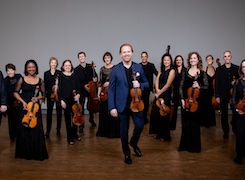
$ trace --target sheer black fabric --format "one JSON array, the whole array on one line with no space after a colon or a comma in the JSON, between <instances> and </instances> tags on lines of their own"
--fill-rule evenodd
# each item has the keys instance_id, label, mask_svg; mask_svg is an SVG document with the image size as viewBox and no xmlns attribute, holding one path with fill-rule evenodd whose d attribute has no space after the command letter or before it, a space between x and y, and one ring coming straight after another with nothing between
<instances>
[{"instance_id":1,"label":"sheer black fabric","mask_svg":"<svg viewBox=\"0 0 245 180\"><path fill-rule=\"evenodd\" d=\"M26 112L26 111L23 110L22 104L20 104L19 111L19 116L18 121L16 145L15 158L21 158L28 159L41 160L48 159L48 153L46 147L43 129L41 110L40 103L39 105L39 109L36 116L37 116L37 124L34 128L30 128L23 126L21 122L23 117ZM31 99L34 95L35 90L36 86L40 86L39 87L44 96L45 90L44 82L40 79L38 83L34 85L26 83L23 78L20 78L16 86L15 92L19 92L21 91L20 95L27 103L31 101Z\"/></svg>"}]
</instances>

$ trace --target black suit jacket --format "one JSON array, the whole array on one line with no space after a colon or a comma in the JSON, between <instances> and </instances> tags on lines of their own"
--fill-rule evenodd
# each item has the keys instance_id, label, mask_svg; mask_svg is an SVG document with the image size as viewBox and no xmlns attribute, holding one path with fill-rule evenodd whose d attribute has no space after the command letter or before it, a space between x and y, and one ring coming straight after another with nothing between
<instances>
[{"instance_id":1,"label":"black suit jacket","mask_svg":"<svg viewBox=\"0 0 245 180\"><path fill-rule=\"evenodd\" d=\"M0 70L0 105L7 105L7 94L4 82L4 80L2 72Z\"/></svg>"},{"instance_id":2,"label":"black suit jacket","mask_svg":"<svg viewBox=\"0 0 245 180\"><path fill-rule=\"evenodd\" d=\"M237 65L231 64L230 71L228 71L228 67L227 69L225 65L223 65L217 68L215 78L215 95L216 97L220 97L223 101L229 101L229 100L231 97L230 91L232 87L233 87L231 83L234 76L237 80L239 78L238 69L239 68Z\"/></svg>"}]
</instances>

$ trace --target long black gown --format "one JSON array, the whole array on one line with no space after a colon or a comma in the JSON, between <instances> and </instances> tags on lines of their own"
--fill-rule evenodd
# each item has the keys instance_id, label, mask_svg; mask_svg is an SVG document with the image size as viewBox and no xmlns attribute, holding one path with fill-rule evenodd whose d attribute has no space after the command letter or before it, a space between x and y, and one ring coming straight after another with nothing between
<instances>
[{"instance_id":1,"label":"long black gown","mask_svg":"<svg viewBox=\"0 0 245 180\"><path fill-rule=\"evenodd\" d=\"M39 105L39 109L37 113L37 125L33 128L26 127L22 125L22 119L24 115L27 111L23 110L22 104L20 104L19 113L19 120L18 118L16 145L15 158L21 158L31 160L29 159L37 160L41 160L48 159L48 153L46 147L43 129L42 120L41 110L40 103ZM38 83L34 85L29 84L24 81L24 78L20 78L16 86L15 92L20 92L21 89L22 93L20 95L27 103L31 101L31 99L34 95L35 90L38 85L40 89L43 94L45 90L44 82L40 79Z\"/></svg>"},{"instance_id":2,"label":"long black gown","mask_svg":"<svg viewBox=\"0 0 245 180\"><path fill-rule=\"evenodd\" d=\"M187 111L186 110L182 111L183 113L182 118L182 129L180 142L179 147L179 151L181 151L185 150L191 152L200 152L201 150L201 144L200 123L200 102L197 103L199 103L197 111L193 112ZM200 73L197 78L190 75L187 69L187 71L183 73L181 82L180 87L180 95L181 99L187 99L187 92L188 88L192 87L193 83L195 80L199 82L200 88L200 96L202 92L202 91L208 88L208 82L206 73L204 71L200 71Z\"/></svg>"},{"instance_id":3,"label":"long black gown","mask_svg":"<svg viewBox=\"0 0 245 180\"><path fill-rule=\"evenodd\" d=\"M99 123L98 130L96 134L96 136L101 137L116 138L120 138L120 124L118 119L111 117L109 112L108 109L108 100L104 101L100 101L100 106L99 119ZM100 69L100 82L102 86L106 81L109 81L109 77L111 70L111 68L109 69L104 66Z\"/></svg>"},{"instance_id":4,"label":"long black gown","mask_svg":"<svg viewBox=\"0 0 245 180\"><path fill-rule=\"evenodd\" d=\"M152 109L150 117L150 123L149 134L156 134L156 138L165 140L166 141L170 141L171 137L170 136L170 129L169 124L170 118L170 114L168 114L165 116L161 116L160 113L159 108L156 104L157 99L155 98L153 102ZM168 69L161 74L159 78L159 89L161 89L167 82L169 74L171 69ZM165 106L166 104L169 108L170 107L171 95L171 88L169 87L165 92L161 94L158 98L163 98L164 100Z\"/></svg>"},{"instance_id":5,"label":"long black gown","mask_svg":"<svg viewBox=\"0 0 245 180\"><path fill-rule=\"evenodd\" d=\"M201 93L200 102L201 100L200 107L201 111L200 122L201 126L209 127L214 126L216 126L215 110L213 109L212 104L212 99L214 92L213 81L215 77L215 75L213 76L209 76L207 73L208 81L208 89L203 91L202 95Z\"/></svg>"}]
</instances>

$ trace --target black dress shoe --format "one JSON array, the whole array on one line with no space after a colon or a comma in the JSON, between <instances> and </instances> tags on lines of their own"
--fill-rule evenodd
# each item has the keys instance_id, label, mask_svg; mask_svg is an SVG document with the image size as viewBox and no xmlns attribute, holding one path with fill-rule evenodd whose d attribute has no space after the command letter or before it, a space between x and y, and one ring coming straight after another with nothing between
<instances>
[{"instance_id":1,"label":"black dress shoe","mask_svg":"<svg viewBox=\"0 0 245 180\"><path fill-rule=\"evenodd\" d=\"M50 137L48 132L43 136L47 139Z\"/></svg>"},{"instance_id":2,"label":"black dress shoe","mask_svg":"<svg viewBox=\"0 0 245 180\"><path fill-rule=\"evenodd\" d=\"M132 161L130 156L125 156L125 163L128 164L132 164Z\"/></svg>"},{"instance_id":3,"label":"black dress shoe","mask_svg":"<svg viewBox=\"0 0 245 180\"><path fill-rule=\"evenodd\" d=\"M234 160L235 163L238 164L242 164L242 162L243 158L238 157L237 155Z\"/></svg>"},{"instance_id":4,"label":"black dress shoe","mask_svg":"<svg viewBox=\"0 0 245 180\"><path fill-rule=\"evenodd\" d=\"M130 143L130 144L133 148L135 153L139 158L140 156L141 158L142 154L138 146L136 145L134 145Z\"/></svg>"},{"instance_id":5,"label":"black dress shoe","mask_svg":"<svg viewBox=\"0 0 245 180\"><path fill-rule=\"evenodd\" d=\"M60 136L60 130L57 130L56 134L58 135L56 136Z\"/></svg>"},{"instance_id":6,"label":"black dress shoe","mask_svg":"<svg viewBox=\"0 0 245 180\"><path fill-rule=\"evenodd\" d=\"M96 127L96 122L95 124L94 120L89 120L89 121L93 127Z\"/></svg>"},{"instance_id":7,"label":"black dress shoe","mask_svg":"<svg viewBox=\"0 0 245 180\"><path fill-rule=\"evenodd\" d=\"M228 139L229 137L229 135L228 134L224 134L223 137L223 139Z\"/></svg>"}]
</instances>

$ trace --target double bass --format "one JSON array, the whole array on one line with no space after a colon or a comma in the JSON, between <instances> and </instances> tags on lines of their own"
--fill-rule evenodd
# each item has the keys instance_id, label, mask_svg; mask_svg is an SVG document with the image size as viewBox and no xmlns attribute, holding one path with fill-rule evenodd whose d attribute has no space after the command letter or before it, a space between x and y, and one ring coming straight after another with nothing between
<instances>
[{"instance_id":1,"label":"double bass","mask_svg":"<svg viewBox=\"0 0 245 180\"><path fill-rule=\"evenodd\" d=\"M79 101L78 99L75 104L72 106L72 110L74 114L72 121L73 123L74 124L78 126L80 126L84 124L84 117L82 113L82 106ZM76 95L76 91L74 89L73 92L74 96Z\"/></svg>"},{"instance_id":2,"label":"double bass","mask_svg":"<svg viewBox=\"0 0 245 180\"><path fill-rule=\"evenodd\" d=\"M88 84L89 88L90 98L88 105L88 110L91 112L95 113L99 112L100 108L100 101L98 97L98 89L99 85L98 81L94 82L92 79ZM95 65L93 61L92 62L91 64L93 73L93 78L97 77L96 76L95 69Z\"/></svg>"},{"instance_id":3,"label":"double bass","mask_svg":"<svg viewBox=\"0 0 245 180\"><path fill-rule=\"evenodd\" d=\"M159 107L159 111L161 116L165 116L170 113L170 108L166 105L165 104L163 98L158 98L156 101L156 105Z\"/></svg>"},{"instance_id":4,"label":"double bass","mask_svg":"<svg viewBox=\"0 0 245 180\"><path fill-rule=\"evenodd\" d=\"M186 111L195 112L198 108L198 104L197 99L199 96L200 92L201 91L197 88L190 87L189 89L188 87L187 93L188 97L189 98L185 99L185 109ZM196 81L198 76L198 71L197 74L194 81Z\"/></svg>"},{"instance_id":5,"label":"double bass","mask_svg":"<svg viewBox=\"0 0 245 180\"><path fill-rule=\"evenodd\" d=\"M51 100L58 102L59 101L58 94L58 81L59 75L58 73L55 79L55 85L52 86L52 92L50 96Z\"/></svg>"},{"instance_id":6,"label":"double bass","mask_svg":"<svg viewBox=\"0 0 245 180\"><path fill-rule=\"evenodd\" d=\"M33 103L31 100L27 105L27 112L22 119L22 125L26 127L34 128L37 124L37 113L39 109L39 104L37 103ZM34 97L37 97L39 90L39 86L36 86L35 91Z\"/></svg>"},{"instance_id":7,"label":"double bass","mask_svg":"<svg viewBox=\"0 0 245 180\"><path fill-rule=\"evenodd\" d=\"M144 104L142 100L141 101L142 92L140 88L134 88L134 87L130 90L130 94L132 99L130 106L130 110L131 108L132 112L139 112L143 110L144 108ZM136 78L136 72L134 72L133 71L132 76L135 82Z\"/></svg>"}]
</instances>

